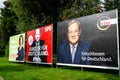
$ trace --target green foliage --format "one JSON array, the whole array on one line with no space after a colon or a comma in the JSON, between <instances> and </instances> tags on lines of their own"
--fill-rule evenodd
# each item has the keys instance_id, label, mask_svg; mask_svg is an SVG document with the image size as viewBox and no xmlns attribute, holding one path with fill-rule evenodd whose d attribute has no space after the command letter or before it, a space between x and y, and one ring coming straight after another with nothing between
<instances>
[{"instance_id":1,"label":"green foliage","mask_svg":"<svg viewBox=\"0 0 120 80\"><path fill-rule=\"evenodd\" d=\"M15 14L11 9L11 3L9 1L5 1L4 3L5 7L1 9L1 13L0 20L1 18L0 27L0 43L1 41L0 50L0 54L1 52L0 56L3 55L4 55L5 50L5 46L9 41L9 37L12 35L16 34L16 25L15 24L17 20L17 18Z\"/></svg>"},{"instance_id":2,"label":"green foliage","mask_svg":"<svg viewBox=\"0 0 120 80\"><path fill-rule=\"evenodd\" d=\"M105 11L114 10L115 9L119 9L120 11L120 0L104 0L103 4L104 6Z\"/></svg>"},{"instance_id":3,"label":"green foliage","mask_svg":"<svg viewBox=\"0 0 120 80\"><path fill-rule=\"evenodd\" d=\"M15 12L18 18L17 27L17 31L20 32L25 32L29 30L34 29L38 27L46 25L52 23L54 21L53 16L55 16L54 13L55 15L55 11L53 6L51 2L51 0L49 0L46 2L47 1L35 0L30 0L32 1L26 0L11 0L12 4L12 8L14 12ZM54 1L57 2L54 0L52 2Z\"/></svg>"},{"instance_id":4,"label":"green foliage","mask_svg":"<svg viewBox=\"0 0 120 80\"><path fill-rule=\"evenodd\" d=\"M59 10L60 20L64 20L68 19L75 18L88 15L100 12L101 10L101 5L100 7L101 2L98 0L67 0L69 1L64 7L59 9L60 11Z\"/></svg>"},{"instance_id":5,"label":"green foliage","mask_svg":"<svg viewBox=\"0 0 120 80\"><path fill-rule=\"evenodd\" d=\"M5 49L5 57L8 57L9 55L9 44L10 43L6 44Z\"/></svg>"},{"instance_id":6,"label":"green foliage","mask_svg":"<svg viewBox=\"0 0 120 80\"><path fill-rule=\"evenodd\" d=\"M105 11L114 10L114 9L118 9L118 22L119 20L120 21L120 6L120 0L104 0L103 5L105 6L103 7ZM119 25L120 27L120 22Z\"/></svg>"}]
</instances>

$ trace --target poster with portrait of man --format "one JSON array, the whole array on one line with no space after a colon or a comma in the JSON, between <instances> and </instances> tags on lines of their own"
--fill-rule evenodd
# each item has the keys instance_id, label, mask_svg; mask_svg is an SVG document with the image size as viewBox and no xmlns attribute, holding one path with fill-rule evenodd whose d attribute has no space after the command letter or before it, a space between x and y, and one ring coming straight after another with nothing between
<instances>
[{"instance_id":1,"label":"poster with portrait of man","mask_svg":"<svg viewBox=\"0 0 120 80\"><path fill-rule=\"evenodd\" d=\"M9 44L9 61L20 62L24 62L25 60L25 33L23 33L21 34L15 35L10 37Z\"/></svg>"},{"instance_id":2,"label":"poster with portrait of man","mask_svg":"<svg viewBox=\"0 0 120 80\"><path fill-rule=\"evenodd\" d=\"M36 63L45 64L52 64L52 30L53 24L49 24L49 25L44 26L40 28L35 29L27 32L26 45L26 62Z\"/></svg>"},{"instance_id":3,"label":"poster with portrait of man","mask_svg":"<svg viewBox=\"0 0 120 80\"><path fill-rule=\"evenodd\" d=\"M119 67L119 47L118 28L118 12L117 10L113 10L111 11L105 12L91 15L83 17L81 17L69 20L63 21L57 23L57 61L57 65L62 65L75 66L86 67L97 68L114 69L118 69Z\"/></svg>"}]
</instances>

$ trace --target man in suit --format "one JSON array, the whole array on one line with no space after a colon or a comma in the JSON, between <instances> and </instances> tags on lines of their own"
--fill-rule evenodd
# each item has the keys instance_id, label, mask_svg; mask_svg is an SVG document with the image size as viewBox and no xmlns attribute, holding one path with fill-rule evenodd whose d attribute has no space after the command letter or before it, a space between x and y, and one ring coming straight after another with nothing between
<instances>
[{"instance_id":1,"label":"man in suit","mask_svg":"<svg viewBox=\"0 0 120 80\"><path fill-rule=\"evenodd\" d=\"M31 61L39 63L42 62L47 62L47 57L45 45L45 41L44 40L40 40L40 34L41 36L40 31L40 29L38 28L37 30L36 28L35 37L36 40L32 43L30 52L28 56L30 62Z\"/></svg>"},{"instance_id":2,"label":"man in suit","mask_svg":"<svg viewBox=\"0 0 120 80\"><path fill-rule=\"evenodd\" d=\"M81 30L79 21L75 20L73 20L68 23L67 32L67 38L69 39L61 43L58 49L58 63L62 63L75 64L91 64L89 63L91 62L87 61L82 60L82 56L84 56L80 53L85 52L89 52L90 48L90 44L88 42L82 41L80 40L80 36L82 31Z\"/></svg>"}]
</instances>

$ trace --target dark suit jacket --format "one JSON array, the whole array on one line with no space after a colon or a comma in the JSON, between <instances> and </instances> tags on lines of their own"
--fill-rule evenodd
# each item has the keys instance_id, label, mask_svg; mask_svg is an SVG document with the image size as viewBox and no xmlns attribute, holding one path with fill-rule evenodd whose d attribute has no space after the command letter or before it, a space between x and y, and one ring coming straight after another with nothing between
<instances>
[{"instance_id":1,"label":"dark suit jacket","mask_svg":"<svg viewBox=\"0 0 120 80\"><path fill-rule=\"evenodd\" d=\"M60 44L58 51L58 63L67 63L71 64L72 63L72 59L70 50L70 46L68 40ZM74 64L90 64L90 61L82 61L81 57L82 57L81 53L82 51L87 52L90 50L90 44L84 41L81 41L81 39L78 43L76 51L74 60Z\"/></svg>"},{"instance_id":2,"label":"dark suit jacket","mask_svg":"<svg viewBox=\"0 0 120 80\"><path fill-rule=\"evenodd\" d=\"M33 57L34 57L36 51L32 50L34 51L31 50L31 53L33 54L28 54L28 57L29 61L33 61ZM39 57L41 58L41 62L47 62L47 56L45 55L40 55ZM42 46L46 43L45 42L44 40L39 40L39 45ZM36 41L34 41L32 45L31 46L31 47L35 47L36 45ZM43 50L44 51L46 50L40 49L40 54ZM32 55L32 56L31 57L31 55Z\"/></svg>"},{"instance_id":3,"label":"dark suit jacket","mask_svg":"<svg viewBox=\"0 0 120 80\"><path fill-rule=\"evenodd\" d=\"M18 46L18 54L17 52L18 58L17 56L16 60L23 61L24 61L24 55L25 49L22 47L20 51Z\"/></svg>"}]
</instances>

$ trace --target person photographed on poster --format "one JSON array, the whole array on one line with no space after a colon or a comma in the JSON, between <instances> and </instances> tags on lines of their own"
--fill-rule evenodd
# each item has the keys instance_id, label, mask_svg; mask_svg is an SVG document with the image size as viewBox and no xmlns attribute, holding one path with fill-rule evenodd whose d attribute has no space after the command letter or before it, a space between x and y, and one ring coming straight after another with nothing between
<instances>
[{"instance_id":1,"label":"person photographed on poster","mask_svg":"<svg viewBox=\"0 0 120 80\"><path fill-rule=\"evenodd\" d=\"M17 56L16 60L21 61L25 60L24 59L24 52L25 50L23 46L23 35L20 35L19 40L19 44Z\"/></svg>"},{"instance_id":2,"label":"person photographed on poster","mask_svg":"<svg viewBox=\"0 0 120 80\"><path fill-rule=\"evenodd\" d=\"M81 28L80 23L78 20L74 19L75 20L72 20L68 23L67 28L67 40L66 40L61 43L60 44L58 48L58 63L62 63L75 64L86 64L88 65L92 62L88 61L84 61L80 58L82 58L82 52L89 52L90 48L90 44L88 42L80 40L81 32L82 32Z\"/></svg>"},{"instance_id":3,"label":"person photographed on poster","mask_svg":"<svg viewBox=\"0 0 120 80\"><path fill-rule=\"evenodd\" d=\"M44 40L40 40L40 36L41 36L40 29L39 28L35 30L35 38L36 40L32 43L31 48L33 49L31 51L33 56L31 57L29 56L29 59L30 61L37 62L37 63L40 63L40 62L46 62L47 61L47 57L46 54L42 54L45 53L46 49L45 49L45 41ZM30 54L29 55L30 55Z\"/></svg>"}]
</instances>

